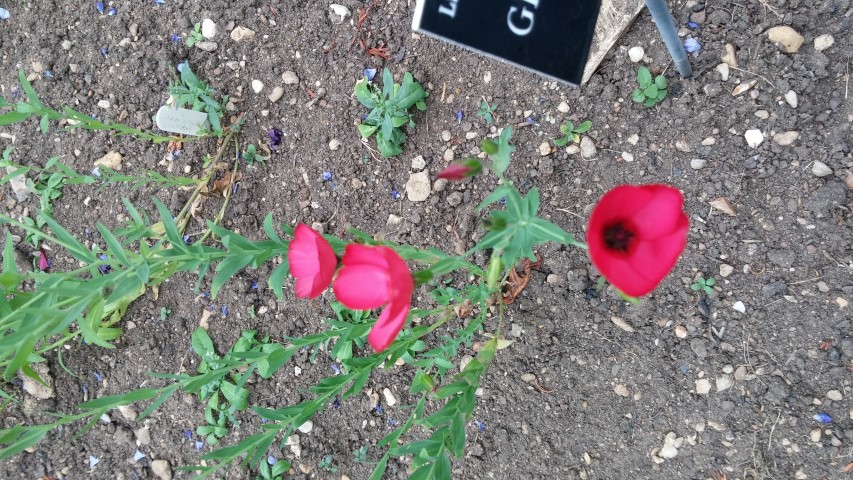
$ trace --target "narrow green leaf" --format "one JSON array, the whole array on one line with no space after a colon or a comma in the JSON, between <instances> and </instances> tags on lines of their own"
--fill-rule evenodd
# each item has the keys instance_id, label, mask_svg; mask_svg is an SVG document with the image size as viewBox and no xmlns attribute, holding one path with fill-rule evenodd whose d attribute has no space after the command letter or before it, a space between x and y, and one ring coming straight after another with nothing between
<instances>
[{"instance_id":1,"label":"narrow green leaf","mask_svg":"<svg viewBox=\"0 0 853 480\"><path fill-rule=\"evenodd\" d=\"M106 244L108 251L118 259L124 266L130 266L131 264L125 253L124 249L120 242L115 237L101 222L97 222L96 227L101 235Z\"/></svg>"},{"instance_id":2,"label":"narrow green leaf","mask_svg":"<svg viewBox=\"0 0 853 480\"><path fill-rule=\"evenodd\" d=\"M254 257L251 255L237 255L228 257L216 266L216 274L212 281L210 293L212 299L215 299L220 290L228 280L241 270L251 263Z\"/></svg>"},{"instance_id":3,"label":"narrow green leaf","mask_svg":"<svg viewBox=\"0 0 853 480\"><path fill-rule=\"evenodd\" d=\"M21 69L18 76L21 83L23 89L30 103L35 107L40 109L44 107L38 96L33 88L31 84L27 79L25 72Z\"/></svg>"},{"instance_id":4,"label":"narrow green leaf","mask_svg":"<svg viewBox=\"0 0 853 480\"><path fill-rule=\"evenodd\" d=\"M159 394L159 390L151 388L141 388L127 393L112 395L95 399L79 404L78 407L83 410L98 410L104 408L114 408L120 406L128 405L134 402L141 401L153 398Z\"/></svg>"},{"instance_id":5,"label":"narrow green leaf","mask_svg":"<svg viewBox=\"0 0 853 480\"><path fill-rule=\"evenodd\" d=\"M283 297L282 287L285 279L289 273L289 263L285 258L282 263L273 270L268 280L268 285L273 291L277 299L281 300Z\"/></svg>"}]
</instances>

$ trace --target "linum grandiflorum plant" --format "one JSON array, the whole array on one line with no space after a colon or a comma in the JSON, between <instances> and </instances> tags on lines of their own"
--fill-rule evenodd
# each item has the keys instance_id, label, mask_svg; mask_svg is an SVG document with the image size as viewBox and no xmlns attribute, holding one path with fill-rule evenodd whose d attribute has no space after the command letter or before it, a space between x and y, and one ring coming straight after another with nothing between
<instances>
[{"instance_id":1,"label":"linum grandiflorum plant","mask_svg":"<svg viewBox=\"0 0 853 480\"><path fill-rule=\"evenodd\" d=\"M208 221L207 228L218 240L187 242L182 235L181 214L174 218L165 206L155 201L160 220L155 223L125 200L131 219L126 227L112 231L99 224L106 260L97 255L50 217L46 217L48 232L41 233L44 241L63 248L85 266L69 272L18 272L12 260L12 237L7 231L2 274L0 363L8 380L20 370L34 376L30 363L42 361L53 348L77 336L109 349L116 335L110 314L128 306L124 302L177 271L198 271L200 283L212 269L210 294L213 298L233 275L245 268L255 268L279 255L285 259L273 271L267 283L280 300L288 273L296 276L295 295L302 298L316 297L331 284L337 302L326 330L302 337L250 341L219 356L208 343L203 350L213 352L205 370L192 374L150 374L164 382L163 386L102 397L78 405L79 413L56 414L54 423L0 429L0 459L13 455L41 440L54 427L84 420L83 433L111 409L136 402L148 403L138 419L148 416L179 390L197 394L216 385L232 406L247 407L247 381L255 374L267 380L303 348L328 357L339 366L337 373L308 388L304 400L294 405L260 404L250 407L259 420L256 433L201 456L201 465L181 467L205 479L236 460L273 479L290 467L283 459L269 469L266 458L279 455L288 438L316 413L362 392L375 368L400 368L411 375L412 404L403 407L407 418L374 446L372 479L380 479L392 457L410 457L410 479L450 478L451 458L463 455L468 424L475 406L475 393L496 352L511 343L502 339L504 310L529 280L535 245L550 242L587 247L555 224L538 217L539 193L534 187L523 195L505 175L514 147L510 144L511 128L505 128L497 140L482 142L490 163L472 159L448 167L439 176L458 181L488 169L501 180L500 186L479 205L487 234L464 255L453 256L435 248L420 248L379 240L353 229L351 241L317 233L304 225L280 225L281 237L270 213L262 224L267 239L256 242ZM687 226L680 192L665 185L620 186L607 193L592 212L587 232L588 252L593 263L616 288L630 296L646 295L668 274L685 246ZM429 309L410 304L415 288L427 288L436 305ZM477 356L458 371L453 359L463 350L475 349ZM1 215L0 221L28 232L26 225ZM481 264L471 260L478 251L489 258ZM24 279L36 280L32 290L20 288ZM367 281L375 287L369 290L362 288ZM24 325L37 325L34 333Z\"/></svg>"}]
</instances>

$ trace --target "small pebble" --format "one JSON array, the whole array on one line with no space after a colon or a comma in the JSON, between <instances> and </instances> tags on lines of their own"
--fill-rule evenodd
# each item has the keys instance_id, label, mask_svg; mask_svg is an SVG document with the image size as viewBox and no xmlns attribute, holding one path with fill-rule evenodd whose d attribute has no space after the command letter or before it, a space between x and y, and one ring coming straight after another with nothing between
<instances>
[{"instance_id":1,"label":"small pebble","mask_svg":"<svg viewBox=\"0 0 853 480\"><path fill-rule=\"evenodd\" d=\"M811 170L814 175L818 177L823 177L828 176L833 174L833 170L829 166L822 162L817 160L813 162Z\"/></svg>"},{"instance_id":2,"label":"small pebble","mask_svg":"<svg viewBox=\"0 0 853 480\"><path fill-rule=\"evenodd\" d=\"M674 332L677 338L683 339L687 337L688 336L688 332L687 328L681 325L679 325L674 328Z\"/></svg>"},{"instance_id":3,"label":"small pebble","mask_svg":"<svg viewBox=\"0 0 853 480\"><path fill-rule=\"evenodd\" d=\"M829 390L826 394L827 398L833 401L840 401L844 398L843 397L842 393L838 390Z\"/></svg>"},{"instance_id":4,"label":"small pebble","mask_svg":"<svg viewBox=\"0 0 853 480\"><path fill-rule=\"evenodd\" d=\"M734 267L730 265L726 264L721 264L719 268L720 275L724 278L725 278L731 275L734 271Z\"/></svg>"},{"instance_id":5,"label":"small pebble","mask_svg":"<svg viewBox=\"0 0 853 480\"><path fill-rule=\"evenodd\" d=\"M699 379L695 381L695 388L696 394L701 395L708 395L711 390L711 384L709 380L702 378L704 379Z\"/></svg>"},{"instance_id":6,"label":"small pebble","mask_svg":"<svg viewBox=\"0 0 853 480\"><path fill-rule=\"evenodd\" d=\"M384 388L382 392L386 404L390 407L392 407L397 404L397 399L396 397L390 389L386 388Z\"/></svg>"},{"instance_id":7,"label":"small pebble","mask_svg":"<svg viewBox=\"0 0 853 480\"><path fill-rule=\"evenodd\" d=\"M329 149L333 151L335 151L339 149L341 145L339 141L336 139L331 139L328 144Z\"/></svg>"},{"instance_id":8,"label":"small pebble","mask_svg":"<svg viewBox=\"0 0 853 480\"><path fill-rule=\"evenodd\" d=\"M277 101L283 96L284 90L281 86L275 86L271 92L268 96L269 100L273 103Z\"/></svg>"},{"instance_id":9,"label":"small pebble","mask_svg":"<svg viewBox=\"0 0 853 480\"><path fill-rule=\"evenodd\" d=\"M201 30L202 36L207 39L212 39L217 35L218 31L216 24L211 19L207 18L202 21Z\"/></svg>"},{"instance_id":10,"label":"small pebble","mask_svg":"<svg viewBox=\"0 0 853 480\"><path fill-rule=\"evenodd\" d=\"M632 162L636 159L635 158L633 154L629 152L622 152L621 156L624 161L627 162Z\"/></svg>"},{"instance_id":11,"label":"small pebble","mask_svg":"<svg viewBox=\"0 0 853 480\"><path fill-rule=\"evenodd\" d=\"M414 170L421 170L426 167L426 162L422 155L418 155L411 160L411 168Z\"/></svg>"},{"instance_id":12,"label":"small pebble","mask_svg":"<svg viewBox=\"0 0 853 480\"><path fill-rule=\"evenodd\" d=\"M744 132L744 137L748 145L752 148L756 148L761 145L764 139L762 132L758 129L751 129Z\"/></svg>"},{"instance_id":13,"label":"small pebble","mask_svg":"<svg viewBox=\"0 0 853 480\"><path fill-rule=\"evenodd\" d=\"M218 43L211 41L201 41L194 44L194 47L204 51L211 52L215 51L218 47Z\"/></svg>"},{"instance_id":14,"label":"small pebble","mask_svg":"<svg viewBox=\"0 0 853 480\"><path fill-rule=\"evenodd\" d=\"M632 63L639 63L643 58L645 53L643 47L636 46L628 49L628 57Z\"/></svg>"},{"instance_id":15,"label":"small pebble","mask_svg":"<svg viewBox=\"0 0 853 480\"><path fill-rule=\"evenodd\" d=\"M741 313L745 313L746 309L744 303L741 301L736 301L732 306L733 309Z\"/></svg>"},{"instance_id":16,"label":"small pebble","mask_svg":"<svg viewBox=\"0 0 853 480\"><path fill-rule=\"evenodd\" d=\"M551 152L551 148L550 143L546 141L546 142L541 143L538 150L540 155L542 156L546 156L550 154Z\"/></svg>"},{"instance_id":17,"label":"small pebble","mask_svg":"<svg viewBox=\"0 0 853 480\"><path fill-rule=\"evenodd\" d=\"M257 79L255 79L251 81L251 86L252 90L256 93L260 93L263 90L264 86L263 82Z\"/></svg>"},{"instance_id":18,"label":"small pebble","mask_svg":"<svg viewBox=\"0 0 853 480\"><path fill-rule=\"evenodd\" d=\"M785 93L784 98L788 105L792 107L793 108L797 108L798 106L798 97L797 93L792 90L789 90L789 91Z\"/></svg>"},{"instance_id":19,"label":"small pebble","mask_svg":"<svg viewBox=\"0 0 853 480\"><path fill-rule=\"evenodd\" d=\"M630 392L627 386L623 385L624 384L619 384L614 387L614 393L622 397L626 397L626 398L630 396Z\"/></svg>"},{"instance_id":20,"label":"small pebble","mask_svg":"<svg viewBox=\"0 0 853 480\"><path fill-rule=\"evenodd\" d=\"M593 159L597 157L597 149L592 139L585 135L581 140L580 145L580 150L581 154L584 159Z\"/></svg>"},{"instance_id":21,"label":"small pebble","mask_svg":"<svg viewBox=\"0 0 853 480\"><path fill-rule=\"evenodd\" d=\"M831 47L834 43L834 37L829 34L824 34L819 36L814 39L814 48L819 52L823 51Z\"/></svg>"},{"instance_id":22,"label":"small pebble","mask_svg":"<svg viewBox=\"0 0 853 480\"><path fill-rule=\"evenodd\" d=\"M161 480L171 480L173 475L170 463L166 460L161 459L151 460L151 468L152 472L155 476Z\"/></svg>"},{"instance_id":23,"label":"small pebble","mask_svg":"<svg viewBox=\"0 0 853 480\"><path fill-rule=\"evenodd\" d=\"M725 82L729 79L730 73L730 69L729 65L725 63L722 63L717 65L718 66L714 68L720 75L721 76L721 80Z\"/></svg>"},{"instance_id":24,"label":"small pebble","mask_svg":"<svg viewBox=\"0 0 853 480\"><path fill-rule=\"evenodd\" d=\"M787 131L782 133L778 133L773 136L773 141L777 144L781 146L788 146L794 143L799 137L799 133L795 131Z\"/></svg>"},{"instance_id":25,"label":"small pebble","mask_svg":"<svg viewBox=\"0 0 853 480\"><path fill-rule=\"evenodd\" d=\"M291 85L299 83L299 79L295 72L289 70L282 73L282 78L283 82L287 85Z\"/></svg>"},{"instance_id":26,"label":"small pebble","mask_svg":"<svg viewBox=\"0 0 853 480\"><path fill-rule=\"evenodd\" d=\"M307 420L306 422L301 425L297 428L298 431L304 434L310 433L313 429L313 423L311 420Z\"/></svg>"},{"instance_id":27,"label":"small pebble","mask_svg":"<svg viewBox=\"0 0 853 480\"><path fill-rule=\"evenodd\" d=\"M691 159L690 164L691 168L695 170L699 170L703 168L707 165L707 160L705 159L693 158L695 159Z\"/></svg>"},{"instance_id":28,"label":"small pebble","mask_svg":"<svg viewBox=\"0 0 853 480\"><path fill-rule=\"evenodd\" d=\"M561 113L567 113L570 111L570 107L566 101L560 101L562 102L558 105L557 110Z\"/></svg>"}]
</instances>

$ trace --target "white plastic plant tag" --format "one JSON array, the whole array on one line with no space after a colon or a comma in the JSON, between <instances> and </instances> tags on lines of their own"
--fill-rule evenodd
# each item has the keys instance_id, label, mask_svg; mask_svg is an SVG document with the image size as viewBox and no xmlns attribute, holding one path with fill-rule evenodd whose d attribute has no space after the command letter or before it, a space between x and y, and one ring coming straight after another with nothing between
<instances>
[{"instance_id":1,"label":"white plastic plant tag","mask_svg":"<svg viewBox=\"0 0 853 480\"><path fill-rule=\"evenodd\" d=\"M190 135L199 135L200 132L208 128L207 115L205 112L201 112L185 109L162 106L158 111L156 115L156 123L158 128L164 131L181 134Z\"/></svg>"}]
</instances>

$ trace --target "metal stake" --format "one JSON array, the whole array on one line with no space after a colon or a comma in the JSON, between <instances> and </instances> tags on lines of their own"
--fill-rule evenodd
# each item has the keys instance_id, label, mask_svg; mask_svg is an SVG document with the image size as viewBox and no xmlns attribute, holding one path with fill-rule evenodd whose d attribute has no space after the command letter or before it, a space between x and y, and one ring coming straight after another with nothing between
<instances>
[{"instance_id":1,"label":"metal stake","mask_svg":"<svg viewBox=\"0 0 853 480\"><path fill-rule=\"evenodd\" d=\"M685 50L678 36L674 21L666 5L665 0L645 0L646 5L652 16L656 24L679 73L684 77L688 77L692 75L692 68L690 64Z\"/></svg>"}]
</instances>

